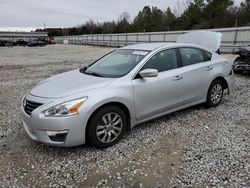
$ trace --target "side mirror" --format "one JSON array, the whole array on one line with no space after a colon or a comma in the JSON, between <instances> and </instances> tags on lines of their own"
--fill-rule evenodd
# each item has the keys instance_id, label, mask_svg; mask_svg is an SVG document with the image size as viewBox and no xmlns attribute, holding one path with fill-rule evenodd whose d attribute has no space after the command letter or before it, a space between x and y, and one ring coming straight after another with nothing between
<instances>
[{"instance_id":1,"label":"side mirror","mask_svg":"<svg viewBox=\"0 0 250 188\"><path fill-rule=\"evenodd\" d=\"M146 69L141 71L140 70L139 74L142 78L153 77L157 77L158 75L158 70L156 69Z\"/></svg>"}]
</instances>

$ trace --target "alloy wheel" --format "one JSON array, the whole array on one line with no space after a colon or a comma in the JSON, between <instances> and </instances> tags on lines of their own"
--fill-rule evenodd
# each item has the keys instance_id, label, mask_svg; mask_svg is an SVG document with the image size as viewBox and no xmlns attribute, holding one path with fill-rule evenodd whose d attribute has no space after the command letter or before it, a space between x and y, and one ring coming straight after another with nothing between
<instances>
[{"instance_id":1,"label":"alloy wheel","mask_svg":"<svg viewBox=\"0 0 250 188\"><path fill-rule=\"evenodd\" d=\"M99 122L96 127L96 135L99 141L103 143L110 143L117 139L121 133L123 128L123 124L122 119L120 115L114 112L110 112L102 116L101 120Z\"/></svg>"},{"instance_id":2,"label":"alloy wheel","mask_svg":"<svg viewBox=\"0 0 250 188\"><path fill-rule=\"evenodd\" d=\"M223 93L223 89L221 84L215 84L212 89L211 94L211 101L214 105L215 104L219 103L222 97Z\"/></svg>"}]
</instances>

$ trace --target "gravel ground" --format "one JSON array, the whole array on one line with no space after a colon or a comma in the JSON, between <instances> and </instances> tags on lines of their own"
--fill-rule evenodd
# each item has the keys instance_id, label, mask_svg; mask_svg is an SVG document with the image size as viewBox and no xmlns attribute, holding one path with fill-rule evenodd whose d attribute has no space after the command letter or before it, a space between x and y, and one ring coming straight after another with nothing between
<instances>
[{"instance_id":1,"label":"gravel ground","mask_svg":"<svg viewBox=\"0 0 250 188\"><path fill-rule=\"evenodd\" d=\"M0 162L0 187L126 187L250 187L250 112L249 108L250 102L250 75L236 75L236 92L231 96L226 95L221 105L216 108L206 109L200 105L177 112L139 125L131 131L127 133L125 138L116 145L110 148L102 150L96 149L89 146L82 146L71 148L61 148L48 146L32 141L26 134L22 126L20 111L20 99L32 87L40 81L55 74L78 68L93 61L102 55L112 50L111 48L106 48L66 45L57 45L38 48L25 48L21 47L7 48L0 48ZM225 55L232 61L234 56Z\"/></svg>"}]
</instances>

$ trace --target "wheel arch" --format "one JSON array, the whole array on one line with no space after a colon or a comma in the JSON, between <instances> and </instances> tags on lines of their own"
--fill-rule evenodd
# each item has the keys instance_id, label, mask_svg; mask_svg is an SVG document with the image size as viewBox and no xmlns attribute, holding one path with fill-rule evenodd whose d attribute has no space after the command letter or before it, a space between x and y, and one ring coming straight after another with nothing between
<instances>
[{"instance_id":1,"label":"wheel arch","mask_svg":"<svg viewBox=\"0 0 250 188\"><path fill-rule=\"evenodd\" d=\"M210 85L212 84L212 82L216 81L214 80L218 80L222 81L223 85L223 89L227 89L228 88L228 84L226 80L223 76L216 76L218 77L214 78Z\"/></svg>"},{"instance_id":2,"label":"wheel arch","mask_svg":"<svg viewBox=\"0 0 250 188\"><path fill-rule=\"evenodd\" d=\"M96 108L91 114L87 121L85 133L86 142L88 139L87 130L89 126L90 122L94 115L96 113L101 109L107 106L112 105L117 106L123 110L128 120L128 124L126 128L126 132L127 131L131 129L131 113L128 107L124 103L116 101L111 101L113 102L108 102L101 105Z\"/></svg>"},{"instance_id":3,"label":"wheel arch","mask_svg":"<svg viewBox=\"0 0 250 188\"><path fill-rule=\"evenodd\" d=\"M212 80L209 85L207 89L206 95L206 99L207 101L208 93L209 89L211 85L215 80L219 80L222 81L223 85L223 87L224 91L225 89L229 88L228 85L227 81L226 80L223 76L218 76L213 79Z\"/></svg>"}]
</instances>

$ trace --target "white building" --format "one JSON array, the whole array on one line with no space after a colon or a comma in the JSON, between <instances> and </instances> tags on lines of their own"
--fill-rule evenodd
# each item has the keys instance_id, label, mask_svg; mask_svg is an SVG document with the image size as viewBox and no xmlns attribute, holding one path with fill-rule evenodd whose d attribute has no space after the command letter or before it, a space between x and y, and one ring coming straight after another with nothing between
<instances>
[{"instance_id":1,"label":"white building","mask_svg":"<svg viewBox=\"0 0 250 188\"><path fill-rule=\"evenodd\" d=\"M46 32L10 32L0 31L0 40L5 40L15 42L19 39L24 39L22 40L28 41L36 39L47 40L48 36L48 33Z\"/></svg>"}]
</instances>

